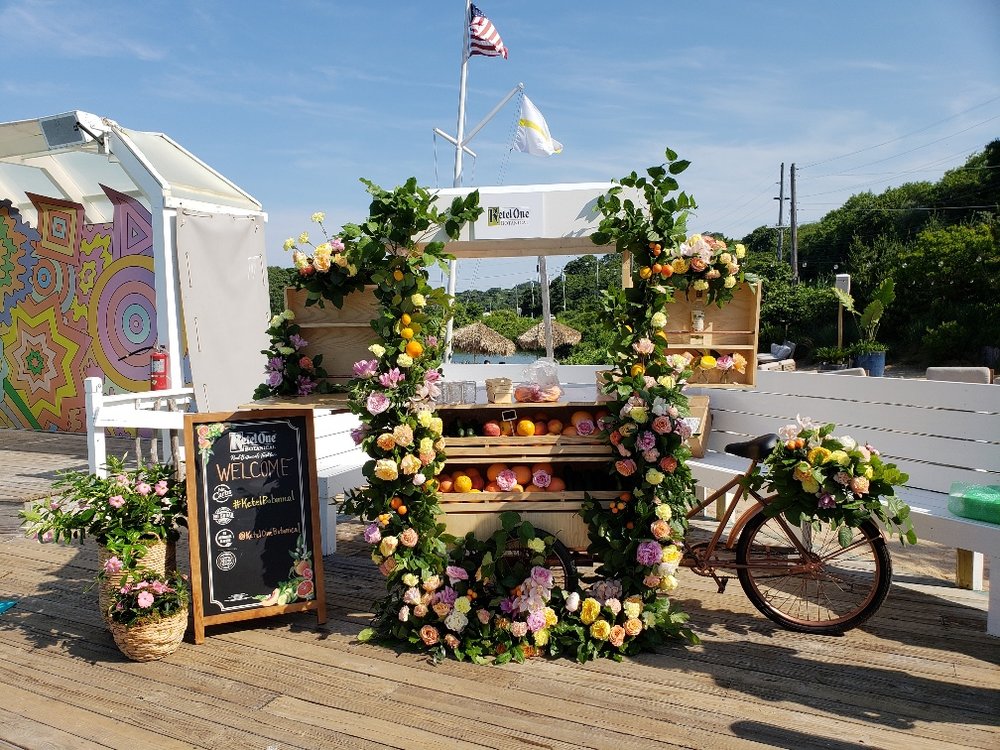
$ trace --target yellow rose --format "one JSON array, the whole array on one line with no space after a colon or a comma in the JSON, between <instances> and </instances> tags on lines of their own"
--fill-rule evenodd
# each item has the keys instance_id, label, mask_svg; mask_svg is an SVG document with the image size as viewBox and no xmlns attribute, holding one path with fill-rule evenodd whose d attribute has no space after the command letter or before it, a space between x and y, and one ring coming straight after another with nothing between
<instances>
[{"instance_id":1,"label":"yellow rose","mask_svg":"<svg viewBox=\"0 0 1000 750\"><path fill-rule=\"evenodd\" d=\"M601 605L595 598L587 597L581 606L580 617L581 621L586 625L592 624L597 618L600 612Z\"/></svg>"},{"instance_id":2,"label":"yellow rose","mask_svg":"<svg viewBox=\"0 0 1000 750\"><path fill-rule=\"evenodd\" d=\"M819 484L814 478L810 477L802 481L802 487L804 491L810 494L815 494L819 489Z\"/></svg>"},{"instance_id":3,"label":"yellow rose","mask_svg":"<svg viewBox=\"0 0 1000 750\"><path fill-rule=\"evenodd\" d=\"M744 258L746 254L746 250L745 246L741 243L737 243L735 246L736 257L740 259Z\"/></svg>"},{"instance_id":4,"label":"yellow rose","mask_svg":"<svg viewBox=\"0 0 1000 750\"><path fill-rule=\"evenodd\" d=\"M671 266L675 274L682 274L686 273L689 267L687 262L683 258L679 258L672 261Z\"/></svg>"},{"instance_id":5,"label":"yellow rose","mask_svg":"<svg viewBox=\"0 0 1000 750\"><path fill-rule=\"evenodd\" d=\"M286 251L293 249L296 245L294 238L289 238L284 241L283 245L283 249Z\"/></svg>"},{"instance_id":6,"label":"yellow rose","mask_svg":"<svg viewBox=\"0 0 1000 750\"><path fill-rule=\"evenodd\" d=\"M661 562L671 564L678 563L682 556L681 550L675 545L668 545L663 547L663 550L661 558Z\"/></svg>"},{"instance_id":7,"label":"yellow rose","mask_svg":"<svg viewBox=\"0 0 1000 750\"><path fill-rule=\"evenodd\" d=\"M545 617L546 625L550 627L556 625L558 622L558 618L554 610L550 607L545 607L543 611Z\"/></svg>"},{"instance_id":8,"label":"yellow rose","mask_svg":"<svg viewBox=\"0 0 1000 750\"><path fill-rule=\"evenodd\" d=\"M428 426L428 428L432 434L437 435L441 435L443 431L443 420L439 417L432 417Z\"/></svg>"},{"instance_id":9,"label":"yellow rose","mask_svg":"<svg viewBox=\"0 0 1000 750\"><path fill-rule=\"evenodd\" d=\"M543 647L548 644L550 635L548 629L542 628L534 633L533 635L535 646L539 647Z\"/></svg>"},{"instance_id":10,"label":"yellow rose","mask_svg":"<svg viewBox=\"0 0 1000 750\"><path fill-rule=\"evenodd\" d=\"M728 276L724 279L723 284L725 288L730 289L734 287L736 283L736 278L733 276Z\"/></svg>"},{"instance_id":11,"label":"yellow rose","mask_svg":"<svg viewBox=\"0 0 1000 750\"><path fill-rule=\"evenodd\" d=\"M607 621L600 619L593 623L590 628L590 634L594 639L603 641L608 639L611 631L611 626Z\"/></svg>"},{"instance_id":12,"label":"yellow rose","mask_svg":"<svg viewBox=\"0 0 1000 750\"><path fill-rule=\"evenodd\" d=\"M826 463L830 458L832 454L828 449L821 447L816 447L809 451L807 455L807 459L809 463L815 466Z\"/></svg>"},{"instance_id":13,"label":"yellow rose","mask_svg":"<svg viewBox=\"0 0 1000 750\"><path fill-rule=\"evenodd\" d=\"M701 291L708 290L709 286L708 282L702 279L698 279L692 284L692 288L696 291Z\"/></svg>"},{"instance_id":14,"label":"yellow rose","mask_svg":"<svg viewBox=\"0 0 1000 750\"><path fill-rule=\"evenodd\" d=\"M716 358L710 355L705 355L700 358L699 365L700 368L706 370L711 370L716 368L717 364Z\"/></svg>"},{"instance_id":15,"label":"yellow rose","mask_svg":"<svg viewBox=\"0 0 1000 750\"><path fill-rule=\"evenodd\" d=\"M725 252L721 253L718 259L720 263L728 266L732 261L732 257L730 253Z\"/></svg>"}]
</instances>

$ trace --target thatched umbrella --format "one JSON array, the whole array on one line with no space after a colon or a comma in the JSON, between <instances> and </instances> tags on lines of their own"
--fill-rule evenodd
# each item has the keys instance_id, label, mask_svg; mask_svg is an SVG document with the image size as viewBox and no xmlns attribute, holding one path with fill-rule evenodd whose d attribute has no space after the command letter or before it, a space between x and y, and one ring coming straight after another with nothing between
<instances>
[{"instance_id":1,"label":"thatched umbrella","mask_svg":"<svg viewBox=\"0 0 1000 750\"><path fill-rule=\"evenodd\" d=\"M516 348L514 343L480 321L461 328L454 332L452 342L454 349L468 353L497 356L512 356L515 352Z\"/></svg>"},{"instance_id":2,"label":"thatched umbrella","mask_svg":"<svg viewBox=\"0 0 1000 750\"><path fill-rule=\"evenodd\" d=\"M552 348L559 348L565 346L572 346L578 344L583 335L578 331L553 319L551 323L552 329ZM544 321L529 329L516 339L518 347L525 350L545 350L545 329Z\"/></svg>"}]
</instances>

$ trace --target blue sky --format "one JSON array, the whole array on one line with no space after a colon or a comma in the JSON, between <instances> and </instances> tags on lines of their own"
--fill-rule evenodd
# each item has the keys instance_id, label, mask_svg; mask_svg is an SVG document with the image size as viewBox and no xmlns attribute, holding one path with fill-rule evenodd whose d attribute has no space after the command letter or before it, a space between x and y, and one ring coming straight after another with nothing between
<instances>
[{"instance_id":1,"label":"blue sky","mask_svg":"<svg viewBox=\"0 0 1000 750\"><path fill-rule=\"evenodd\" d=\"M813 2L805 0L601 3L561 0L483 0L480 6L496 25L511 52L509 60L478 58L470 60L467 122L473 126L519 81L544 116L565 153L547 159L509 152L517 110L511 104L470 144L480 157L466 166L466 185L604 181L661 162L665 145L693 162L681 184L701 205L689 228L740 236L757 226L776 223L779 163L798 163L799 223L816 220L854 193L938 177L1000 134L1000 4L996 0ZM133 1L4 0L0 4L2 121L80 109L111 118L129 128L165 132L259 199L269 214L269 262L287 266L282 239L308 228L311 212L324 210L333 226L365 217L367 202L359 176L391 188L413 174L424 186L451 186L454 151L438 138L436 163L432 127L455 132L464 1L399 2L147 0ZM507 285L530 278L534 261L462 263L459 288Z\"/></svg>"}]
</instances>

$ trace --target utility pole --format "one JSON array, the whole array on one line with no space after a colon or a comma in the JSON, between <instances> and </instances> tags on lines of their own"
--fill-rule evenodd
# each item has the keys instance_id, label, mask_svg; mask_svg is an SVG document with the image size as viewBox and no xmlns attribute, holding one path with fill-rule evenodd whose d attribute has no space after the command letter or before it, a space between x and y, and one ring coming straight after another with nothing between
<instances>
[{"instance_id":1,"label":"utility pole","mask_svg":"<svg viewBox=\"0 0 1000 750\"><path fill-rule=\"evenodd\" d=\"M779 263L783 261L783 231L784 227L783 223L784 191L784 185L785 165L782 161L780 169L779 197L777 199L779 202L779 208L777 230L778 228L777 249L777 259Z\"/></svg>"},{"instance_id":2,"label":"utility pole","mask_svg":"<svg viewBox=\"0 0 1000 750\"><path fill-rule=\"evenodd\" d=\"M565 267L561 275L562 277L563 306L563 310L565 313L567 309L566 290L566 280Z\"/></svg>"},{"instance_id":3,"label":"utility pole","mask_svg":"<svg viewBox=\"0 0 1000 750\"><path fill-rule=\"evenodd\" d=\"M791 238L791 254L792 276L793 282L797 283L799 279L798 252L797 239L797 214L796 191L796 170L795 163L792 163L790 173L791 204L790 208L791 212L790 220Z\"/></svg>"}]
</instances>

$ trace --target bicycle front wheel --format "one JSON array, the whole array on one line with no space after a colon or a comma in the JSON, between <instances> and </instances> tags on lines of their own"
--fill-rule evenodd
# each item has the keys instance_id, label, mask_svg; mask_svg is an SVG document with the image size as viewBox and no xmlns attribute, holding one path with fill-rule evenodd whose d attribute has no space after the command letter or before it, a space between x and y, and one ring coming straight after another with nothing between
<instances>
[{"instance_id":1,"label":"bicycle front wheel","mask_svg":"<svg viewBox=\"0 0 1000 750\"><path fill-rule=\"evenodd\" d=\"M739 537L736 553L739 580L747 596L760 612L786 629L817 634L838 634L858 626L875 614L888 594L892 575L891 559L881 532L874 522L868 520L859 527L847 547L841 547L837 531L825 524L819 529L807 525L801 531L779 517L769 518L759 513L747 523ZM803 554L793 540L792 534L807 552Z\"/></svg>"}]
</instances>

